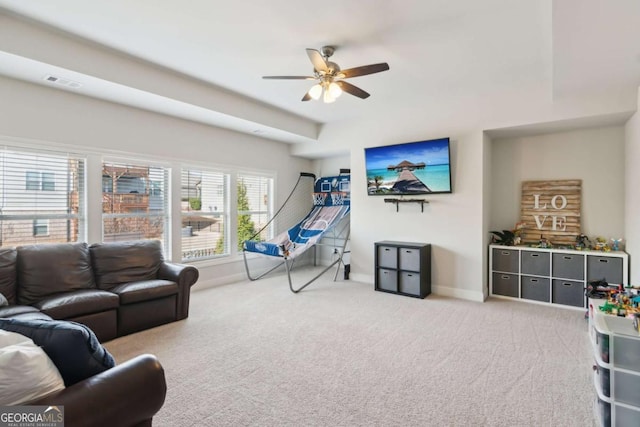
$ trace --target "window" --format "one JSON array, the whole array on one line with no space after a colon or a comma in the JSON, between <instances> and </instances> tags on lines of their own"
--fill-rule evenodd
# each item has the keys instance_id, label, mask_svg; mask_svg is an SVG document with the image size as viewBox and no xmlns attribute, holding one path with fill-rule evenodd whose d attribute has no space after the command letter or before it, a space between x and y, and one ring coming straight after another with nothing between
<instances>
[{"instance_id":1,"label":"window","mask_svg":"<svg viewBox=\"0 0 640 427\"><path fill-rule=\"evenodd\" d=\"M182 260L186 261L198 259L206 259L228 254L228 206L229 178L228 174L219 172L194 169L182 169L181 174L181 234Z\"/></svg>"},{"instance_id":2,"label":"window","mask_svg":"<svg viewBox=\"0 0 640 427\"><path fill-rule=\"evenodd\" d=\"M24 149L0 146L0 246L15 246L39 243L55 243L85 241L85 159L77 155L60 152L47 152L41 150L37 153Z\"/></svg>"},{"instance_id":3,"label":"window","mask_svg":"<svg viewBox=\"0 0 640 427\"><path fill-rule=\"evenodd\" d=\"M102 164L103 241L121 241L143 239L157 239L162 241L166 254L167 250L169 210L167 194L169 169L165 167L139 163L135 164L108 162Z\"/></svg>"},{"instance_id":4,"label":"window","mask_svg":"<svg viewBox=\"0 0 640 427\"><path fill-rule=\"evenodd\" d=\"M26 171L25 178L26 183L25 186L26 190L36 190L51 191L55 191L55 174L52 172L46 172Z\"/></svg>"},{"instance_id":5,"label":"window","mask_svg":"<svg viewBox=\"0 0 640 427\"><path fill-rule=\"evenodd\" d=\"M49 234L49 220L47 220L37 219L33 221L33 235L34 237L41 236L48 236Z\"/></svg>"},{"instance_id":6,"label":"window","mask_svg":"<svg viewBox=\"0 0 640 427\"><path fill-rule=\"evenodd\" d=\"M41 189L44 191L55 191L55 174L51 172L42 172L41 176L42 180L41 182L42 186Z\"/></svg>"},{"instance_id":7,"label":"window","mask_svg":"<svg viewBox=\"0 0 640 427\"><path fill-rule=\"evenodd\" d=\"M26 171L25 178L26 182L25 186L26 190L39 190L40 188L40 173L38 172L30 171Z\"/></svg>"},{"instance_id":8,"label":"window","mask_svg":"<svg viewBox=\"0 0 640 427\"><path fill-rule=\"evenodd\" d=\"M273 236L273 227L266 224L271 220L272 214L273 177L244 174L239 174L237 181L237 222L238 250L242 250L242 243L247 239L267 240ZM254 236L265 226L267 226L258 236Z\"/></svg>"}]
</instances>

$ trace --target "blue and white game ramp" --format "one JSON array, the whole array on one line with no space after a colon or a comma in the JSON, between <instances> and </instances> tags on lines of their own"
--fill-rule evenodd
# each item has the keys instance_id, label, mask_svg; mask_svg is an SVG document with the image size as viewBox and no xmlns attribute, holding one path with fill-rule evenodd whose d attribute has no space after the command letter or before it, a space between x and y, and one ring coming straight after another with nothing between
<instances>
[{"instance_id":1,"label":"blue and white game ramp","mask_svg":"<svg viewBox=\"0 0 640 427\"><path fill-rule=\"evenodd\" d=\"M246 256L246 252L251 252L282 259L288 275L290 287L295 294L315 280L336 264L343 263L343 257L348 239L349 229L347 221L334 237L344 244L340 247L335 247L339 256L331 265L303 286L296 290L292 287L290 270L294 259L316 245L321 245L320 240L329 232L336 232L337 225L342 223L344 218L348 216L350 211L350 175L342 175L338 176L326 177L317 179L314 186L313 202L314 206L307 216L291 228L268 241L245 241L243 254L245 259L245 265L249 279L256 280L276 269L279 265L259 276L254 278L250 275Z\"/></svg>"}]
</instances>

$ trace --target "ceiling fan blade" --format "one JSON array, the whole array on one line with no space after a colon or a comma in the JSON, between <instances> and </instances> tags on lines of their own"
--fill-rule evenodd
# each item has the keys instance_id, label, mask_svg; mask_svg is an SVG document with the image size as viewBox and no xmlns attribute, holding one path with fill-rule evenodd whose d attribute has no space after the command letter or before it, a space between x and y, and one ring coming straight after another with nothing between
<instances>
[{"instance_id":1,"label":"ceiling fan blade","mask_svg":"<svg viewBox=\"0 0 640 427\"><path fill-rule=\"evenodd\" d=\"M338 74L338 78L347 78L361 76L380 72L384 71L389 70L389 65L386 63L379 63L377 64L372 64L364 66L356 67L344 70L341 70Z\"/></svg>"},{"instance_id":2,"label":"ceiling fan blade","mask_svg":"<svg viewBox=\"0 0 640 427\"><path fill-rule=\"evenodd\" d=\"M336 83L338 84L343 91L360 98L363 99L369 98L370 94L359 88L347 82L343 81L337 81Z\"/></svg>"},{"instance_id":3,"label":"ceiling fan blade","mask_svg":"<svg viewBox=\"0 0 640 427\"><path fill-rule=\"evenodd\" d=\"M322 55L318 50L314 49L307 48L306 51L308 56L314 67L315 71L324 73L328 72L328 67L326 62Z\"/></svg>"},{"instance_id":4,"label":"ceiling fan blade","mask_svg":"<svg viewBox=\"0 0 640 427\"><path fill-rule=\"evenodd\" d=\"M307 92L301 100L302 101L308 101L312 99L308 92Z\"/></svg>"},{"instance_id":5,"label":"ceiling fan blade","mask_svg":"<svg viewBox=\"0 0 640 427\"><path fill-rule=\"evenodd\" d=\"M315 80L316 78L312 76L264 76L261 78L266 79L281 79L300 80Z\"/></svg>"}]
</instances>

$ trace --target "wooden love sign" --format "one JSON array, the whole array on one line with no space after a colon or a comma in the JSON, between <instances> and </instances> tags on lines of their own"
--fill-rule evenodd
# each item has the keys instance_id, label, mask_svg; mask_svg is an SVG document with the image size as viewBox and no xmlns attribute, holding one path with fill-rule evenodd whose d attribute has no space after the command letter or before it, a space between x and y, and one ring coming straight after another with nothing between
<instances>
[{"instance_id":1,"label":"wooden love sign","mask_svg":"<svg viewBox=\"0 0 640 427\"><path fill-rule=\"evenodd\" d=\"M521 209L521 220L524 224L524 229L521 236L523 243L530 243L537 242L543 237L555 245L572 245L576 243L576 238L581 232L581 180L556 180L552 181L523 181L522 186Z\"/></svg>"}]
</instances>

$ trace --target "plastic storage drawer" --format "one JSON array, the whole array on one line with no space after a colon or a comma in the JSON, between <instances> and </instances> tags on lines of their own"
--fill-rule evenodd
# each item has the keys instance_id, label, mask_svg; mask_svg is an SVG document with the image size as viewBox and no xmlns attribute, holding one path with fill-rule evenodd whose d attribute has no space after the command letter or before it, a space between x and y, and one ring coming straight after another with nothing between
<instances>
[{"instance_id":1,"label":"plastic storage drawer","mask_svg":"<svg viewBox=\"0 0 640 427\"><path fill-rule=\"evenodd\" d=\"M614 352L613 353L613 364L617 367L640 372L640 336L636 338L629 338L617 335L613 337ZM631 327L631 323L630 319L620 318L620 320L628 320Z\"/></svg>"},{"instance_id":2,"label":"plastic storage drawer","mask_svg":"<svg viewBox=\"0 0 640 427\"><path fill-rule=\"evenodd\" d=\"M405 270L414 271L416 272L421 271L420 264L420 250L416 248L399 248L399 270Z\"/></svg>"},{"instance_id":3,"label":"plastic storage drawer","mask_svg":"<svg viewBox=\"0 0 640 427\"><path fill-rule=\"evenodd\" d=\"M553 264L552 271L552 276L558 278L578 280L584 280L584 255L563 253L554 253L552 257Z\"/></svg>"},{"instance_id":4,"label":"plastic storage drawer","mask_svg":"<svg viewBox=\"0 0 640 427\"><path fill-rule=\"evenodd\" d=\"M599 394L597 395L595 411L602 427L636 427L639 425L640 415L640 408L636 408L619 405L614 402L612 404Z\"/></svg>"},{"instance_id":5,"label":"plastic storage drawer","mask_svg":"<svg viewBox=\"0 0 640 427\"><path fill-rule=\"evenodd\" d=\"M397 286L397 271L395 270L381 269L377 269L378 279L377 283L379 289L391 291L396 292L398 291Z\"/></svg>"},{"instance_id":6,"label":"plastic storage drawer","mask_svg":"<svg viewBox=\"0 0 640 427\"><path fill-rule=\"evenodd\" d=\"M420 273L406 272L404 271L400 273L400 278L398 286L399 287L398 292L419 296L417 295L422 296L420 290Z\"/></svg>"},{"instance_id":7,"label":"plastic storage drawer","mask_svg":"<svg viewBox=\"0 0 640 427\"><path fill-rule=\"evenodd\" d=\"M378 246L378 266L381 267L391 268L393 269L397 268L397 252L398 248L389 246Z\"/></svg>"},{"instance_id":8,"label":"plastic storage drawer","mask_svg":"<svg viewBox=\"0 0 640 427\"><path fill-rule=\"evenodd\" d=\"M591 281L604 279L607 282L611 284L623 284L623 262L622 258L612 257L602 257L593 255L589 255L587 258L587 280Z\"/></svg>"},{"instance_id":9,"label":"plastic storage drawer","mask_svg":"<svg viewBox=\"0 0 640 427\"><path fill-rule=\"evenodd\" d=\"M494 248L492 254L492 270L497 271L508 272L512 272L516 273L519 272L519 250L513 250Z\"/></svg>"},{"instance_id":10,"label":"plastic storage drawer","mask_svg":"<svg viewBox=\"0 0 640 427\"><path fill-rule=\"evenodd\" d=\"M521 298L545 302L550 302L550 280L547 278L523 276L521 278Z\"/></svg>"},{"instance_id":11,"label":"plastic storage drawer","mask_svg":"<svg viewBox=\"0 0 640 427\"><path fill-rule=\"evenodd\" d=\"M613 370L613 395L616 402L624 403L636 407L640 411L640 373L636 374L629 372L622 371L615 369L617 370ZM640 419L638 419L638 425L640 425Z\"/></svg>"},{"instance_id":12,"label":"plastic storage drawer","mask_svg":"<svg viewBox=\"0 0 640 427\"><path fill-rule=\"evenodd\" d=\"M574 306L579 307L584 307L585 301L583 282L579 282L567 280L553 279L552 284L552 303Z\"/></svg>"},{"instance_id":13,"label":"plastic storage drawer","mask_svg":"<svg viewBox=\"0 0 640 427\"><path fill-rule=\"evenodd\" d=\"M526 251L522 251L521 256L521 273L531 275L546 276L550 276L550 255L548 252Z\"/></svg>"},{"instance_id":14,"label":"plastic storage drawer","mask_svg":"<svg viewBox=\"0 0 640 427\"><path fill-rule=\"evenodd\" d=\"M493 294L515 297L519 297L518 286L518 276L513 274L497 273L493 273Z\"/></svg>"}]
</instances>

